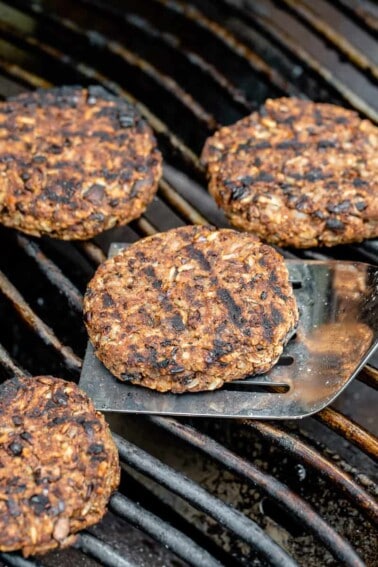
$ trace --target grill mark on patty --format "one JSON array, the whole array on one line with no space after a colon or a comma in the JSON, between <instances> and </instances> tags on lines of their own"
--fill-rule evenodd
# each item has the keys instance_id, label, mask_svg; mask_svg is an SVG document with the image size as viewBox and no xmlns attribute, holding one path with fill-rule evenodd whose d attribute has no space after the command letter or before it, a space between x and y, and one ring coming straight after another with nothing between
<instances>
[{"instance_id":1,"label":"grill mark on patty","mask_svg":"<svg viewBox=\"0 0 378 567\"><path fill-rule=\"evenodd\" d=\"M242 315L242 311L240 307L233 298L229 291L220 284L219 279L212 269L211 265L202 252L193 245L190 245L185 248L188 253L190 258L195 259L205 270L211 274L211 278L214 283L217 296L225 307L231 320L237 327L242 328L244 327L244 321Z\"/></svg>"},{"instance_id":2,"label":"grill mark on patty","mask_svg":"<svg viewBox=\"0 0 378 567\"><path fill-rule=\"evenodd\" d=\"M243 321L241 308L237 304L227 289L219 287L217 290L217 295L222 302L225 306L232 321L239 327L243 327Z\"/></svg>"},{"instance_id":3,"label":"grill mark on patty","mask_svg":"<svg viewBox=\"0 0 378 567\"><path fill-rule=\"evenodd\" d=\"M204 271L212 272L211 266L210 264L204 255L201 251L195 248L193 244L190 245L185 248L186 252L187 251L190 258L195 260L206 270Z\"/></svg>"},{"instance_id":4,"label":"grill mark on patty","mask_svg":"<svg viewBox=\"0 0 378 567\"><path fill-rule=\"evenodd\" d=\"M144 269L144 273L151 279L152 287L160 290L160 299L163 309L167 312L174 312L173 316L170 318L170 322L175 331L181 332L187 329L182 319L181 314L177 310L174 305L169 299L166 293L163 289L163 283L157 276L155 270L152 266L149 266Z\"/></svg>"}]
</instances>

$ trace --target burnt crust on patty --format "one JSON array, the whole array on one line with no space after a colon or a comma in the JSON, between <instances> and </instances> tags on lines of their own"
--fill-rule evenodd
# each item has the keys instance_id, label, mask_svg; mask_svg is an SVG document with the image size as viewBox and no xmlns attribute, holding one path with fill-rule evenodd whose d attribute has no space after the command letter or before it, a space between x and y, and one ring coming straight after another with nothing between
<instances>
[{"instance_id":1,"label":"burnt crust on patty","mask_svg":"<svg viewBox=\"0 0 378 567\"><path fill-rule=\"evenodd\" d=\"M161 173L161 156L150 128L133 105L97 86L84 88L74 86L40 90L15 96L0 104L0 223L35 236L45 235L66 240L90 238L109 228L128 223L142 214L154 196Z\"/></svg>"},{"instance_id":2,"label":"burnt crust on patty","mask_svg":"<svg viewBox=\"0 0 378 567\"><path fill-rule=\"evenodd\" d=\"M85 294L84 309L86 326L97 356L114 376L121 380L165 392L181 393L215 389L232 380L244 378L248 375L267 372L276 362L297 324L298 318L296 303L283 258L273 249L252 235L227 229L217 230L211 227L187 226L151 236L132 245L99 267Z\"/></svg>"},{"instance_id":3,"label":"burnt crust on patty","mask_svg":"<svg viewBox=\"0 0 378 567\"><path fill-rule=\"evenodd\" d=\"M264 240L277 245L304 248L315 246L331 246L342 243L357 242L378 236L378 128L369 121L360 119L357 113L337 106L290 98L269 99L261 109L231 126L222 128L206 141L201 158L207 168L210 192L234 226L257 234Z\"/></svg>"},{"instance_id":4,"label":"burnt crust on patty","mask_svg":"<svg viewBox=\"0 0 378 567\"><path fill-rule=\"evenodd\" d=\"M99 521L106 511L108 499L119 483L120 473L117 450L103 416L95 410L91 401L76 385L50 376L40 376L33 378L15 378L0 385L0 549L2 552L19 550L26 556L43 553L56 548L63 548L74 543L76 532Z\"/></svg>"}]
</instances>

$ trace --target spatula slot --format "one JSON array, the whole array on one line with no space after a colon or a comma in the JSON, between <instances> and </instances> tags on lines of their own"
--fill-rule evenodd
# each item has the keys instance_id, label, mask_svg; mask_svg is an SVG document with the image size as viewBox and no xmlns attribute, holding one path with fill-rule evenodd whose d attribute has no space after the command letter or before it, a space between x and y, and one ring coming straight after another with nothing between
<instances>
[{"instance_id":1,"label":"spatula slot","mask_svg":"<svg viewBox=\"0 0 378 567\"><path fill-rule=\"evenodd\" d=\"M286 384L276 384L272 385L266 384L256 384L251 381L241 380L243 381L236 381L230 382L225 384L222 389L228 391L241 391L251 393L268 393L281 394L286 393L290 390L290 386Z\"/></svg>"},{"instance_id":2,"label":"spatula slot","mask_svg":"<svg viewBox=\"0 0 378 567\"><path fill-rule=\"evenodd\" d=\"M293 364L294 360L294 359L292 356L284 355L282 356L281 356L277 363L277 366L289 366Z\"/></svg>"}]
</instances>

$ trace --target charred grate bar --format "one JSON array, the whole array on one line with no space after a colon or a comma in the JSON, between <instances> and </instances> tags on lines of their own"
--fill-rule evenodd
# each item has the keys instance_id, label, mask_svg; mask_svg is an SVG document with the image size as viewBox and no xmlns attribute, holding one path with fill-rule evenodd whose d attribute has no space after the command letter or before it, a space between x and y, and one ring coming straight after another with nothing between
<instances>
[{"instance_id":1,"label":"charred grate bar","mask_svg":"<svg viewBox=\"0 0 378 567\"><path fill-rule=\"evenodd\" d=\"M282 566L293 566L297 564L276 544L253 522L236 510L217 500L210 494L189 479L173 470L119 436L115 436L121 460L160 483L214 518L255 549L259 555L273 565Z\"/></svg>"},{"instance_id":2,"label":"charred grate bar","mask_svg":"<svg viewBox=\"0 0 378 567\"><path fill-rule=\"evenodd\" d=\"M267 0L261 3L265 10L256 10L256 3L227 0L215 4L209 1L187 3L174 0L118 1L84 0L77 2L29 2L16 0L3 4L5 17L0 24L0 95L61 82L102 83L105 87L137 104L154 129L169 165L160 186L157 200L143 218L121 232L126 242L165 229L172 223L213 223L224 227L225 221L203 189L205 181L197 154L204 137L219 122L234 120L258 105L267 95L298 94L347 104L376 120L377 110L370 97L376 66L366 69L366 63L353 48L353 37L343 44L331 26L326 27L307 0L297 4L284 0L275 6ZM101 247L92 242L61 245L3 231L4 250L9 246L11 252L0 259L1 279L0 309L12 317L12 342L4 333L0 334L0 368L3 377L23 373L22 366L33 372L37 363L49 371L77 379L86 335L73 333L80 326L81 296L92 270L103 260L110 241L106 234L100 241ZM351 469L343 460L336 460L300 430L293 434L290 427L250 421L237 426L239 434L249 430L270 446L277 446L283 459L291 458L316 473L330 487L334 499L342 496L373 525L377 523L376 484L363 472L369 469L370 460L378 457L377 441L372 432L332 407L318 415L319 420L343 439L344 444L357 446L358 469ZM291 508L293 516L303 514L306 531L313 531L324 559L326 546L345 565L362 565L347 539L358 548L357 538L335 527L328 514L318 513L318 502L310 504L306 490L299 498L300 487L289 488L289 479L282 481L238 454L208 435L172 420L156 418L142 421L156 432L165 431L217 461L251 484L259 484L280 508ZM210 561L230 564L248 562L242 552L231 557L217 540L215 553L213 535L205 532L199 543L187 527L172 531L168 539L162 536L160 520L170 524L159 508L152 511L137 504L137 495L116 494L110 506L118 518L123 517L185 560L185 553L192 558L191 564L199 566L210 549ZM79 541L80 559L89 556L104 565L136 564L134 560L120 556L115 547L91 533L82 535ZM378 263L377 243L373 242L332 250L285 253L286 257L352 259ZM305 24L311 41L321 41L334 53L346 57L346 65L356 79L352 86L347 76L341 79L311 52L305 40L294 32ZM180 56L187 76L200 72L205 92L218 92L223 106L214 111L210 100L200 96L189 80L181 84L173 67L159 64L167 50ZM333 7L345 18L356 18L361 29L358 33L372 35L377 29L373 13L357 5L356 0L338 0ZM142 466L147 476L156 462L152 456L138 448L134 454L128 439L119 439L127 466L133 471ZM198 503L198 484L191 480L189 495L182 491L183 475L161 463L157 485L168 484L173 477L183 498ZM267 557L292 564L303 560L298 551L290 547L291 559L265 534L260 552ZM30 262L32 278L30 288L9 267L12 253ZM359 380L368 384L372 395L377 388L378 373L372 366L359 375ZM222 502L208 491L202 502L207 510L222 508ZM10 565L34 565L39 563L4 554L2 561ZM66 329L55 312L55 303L63 303L69 320ZM151 42L157 50L154 60L142 48L143 41ZM289 18L297 28L283 28L279 15ZM119 35L124 25L135 40L135 45L129 45L127 36ZM287 69L297 67L303 71L298 81ZM242 515L239 527L253 524L248 515ZM155 102L165 94L173 104L159 105ZM240 532L241 539L254 545L249 533ZM124 80L126 68L132 73L133 81ZM369 563L368 553L358 550L359 555ZM286 524L278 515L275 526ZM34 341L35 351L28 347L27 340ZM357 520L350 519L358 529L363 527ZM191 40L197 36L204 40L197 43ZM88 12L91 16L91 29L88 29ZM264 467L270 466L270 458L266 457ZM215 57L214 46L223 57ZM248 559L256 559L253 550Z\"/></svg>"},{"instance_id":3,"label":"charred grate bar","mask_svg":"<svg viewBox=\"0 0 378 567\"><path fill-rule=\"evenodd\" d=\"M200 547L184 534L177 530L171 525L162 520L131 500L121 495L117 494L112 499L110 504L111 510L127 520L133 525L141 529L167 547L173 551L179 557L192 566L205 565L209 567L219 567L221 563Z\"/></svg>"},{"instance_id":4,"label":"charred grate bar","mask_svg":"<svg viewBox=\"0 0 378 567\"><path fill-rule=\"evenodd\" d=\"M164 428L174 435L209 454L222 465L244 477L250 482L256 484L274 498L279 500L287 509L308 527L330 550L339 560L349 564L358 564L360 560L351 547L342 540L339 535L322 520L317 515L306 503L276 480L265 475L251 464L244 461L210 438L203 435L196 430L171 419L154 417L150 419L160 427ZM375 506L374 517L377 521L378 506ZM367 494L367 501L371 500Z\"/></svg>"}]
</instances>

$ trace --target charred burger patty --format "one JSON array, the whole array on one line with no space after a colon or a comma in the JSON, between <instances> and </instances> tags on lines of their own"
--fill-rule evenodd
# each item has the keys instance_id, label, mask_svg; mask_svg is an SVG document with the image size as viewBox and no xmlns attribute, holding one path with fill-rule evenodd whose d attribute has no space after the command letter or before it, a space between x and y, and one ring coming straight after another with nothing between
<instances>
[{"instance_id":1,"label":"charred burger patty","mask_svg":"<svg viewBox=\"0 0 378 567\"><path fill-rule=\"evenodd\" d=\"M21 550L25 556L44 553L55 548L66 547L74 542L76 532L99 521L105 513L108 500L111 494L118 486L120 474L117 450L103 416L95 410L91 401L76 385L50 376L41 376L33 378L15 378L0 385L0 527L0 551Z\"/></svg>"},{"instance_id":2,"label":"charred burger patty","mask_svg":"<svg viewBox=\"0 0 378 567\"><path fill-rule=\"evenodd\" d=\"M297 324L298 314L295 300L283 258L271 247L262 243L254 236L232 230L216 230L210 227L188 226L145 238L104 263L97 271L86 292L84 304L85 319L90 339L100 360L119 379L163 392L170 391L177 393L210 390L221 387L225 382L246 377L250 374L266 372L274 365Z\"/></svg>"},{"instance_id":3,"label":"charred burger patty","mask_svg":"<svg viewBox=\"0 0 378 567\"><path fill-rule=\"evenodd\" d=\"M222 128L207 140L201 157L207 167L210 191L219 205L224 209L231 223L237 227L257 234L265 241L282 246L291 246L300 248L354 242L378 236L378 128L369 121L360 119L357 113L337 106L290 98L268 100L261 109L231 126Z\"/></svg>"},{"instance_id":4,"label":"charred burger patty","mask_svg":"<svg viewBox=\"0 0 378 567\"><path fill-rule=\"evenodd\" d=\"M0 223L37 236L46 235L63 239L87 239L118 224L123 225L140 216L154 196L161 173L161 157L151 130L134 106L98 87L63 87L22 94L0 104Z\"/></svg>"}]
</instances>

